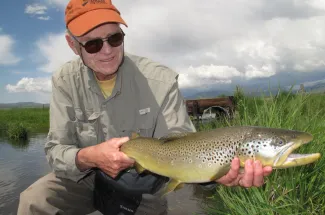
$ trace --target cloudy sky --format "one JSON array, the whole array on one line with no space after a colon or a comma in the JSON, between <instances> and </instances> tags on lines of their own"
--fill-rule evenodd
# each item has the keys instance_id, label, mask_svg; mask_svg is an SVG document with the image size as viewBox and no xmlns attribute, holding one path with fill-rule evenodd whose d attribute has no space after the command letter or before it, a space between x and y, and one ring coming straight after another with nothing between
<instances>
[{"instance_id":1,"label":"cloudy sky","mask_svg":"<svg viewBox=\"0 0 325 215\"><path fill-rule=\"evenodd\" d=\"M145 56L169 66L180 74L179 82L183 92L218 89L232 90L236 84L252 88L267 88L268 84L285 86L305 82L313 82L325 78L325 0L205 0L204 2L195 0L166 0L162 1L142 0L113 0L114 4L118 7L129 26L123 29L126 33L125 47L128 52L139 55ZM52 73L65 62L75 57L67 45L64 36L64 12L67 0L22 0L18 1L8 1L0 7L0 93L1 103L25 101L48 102L51 93L50 78Z\"/></svg>"}]
</instances>

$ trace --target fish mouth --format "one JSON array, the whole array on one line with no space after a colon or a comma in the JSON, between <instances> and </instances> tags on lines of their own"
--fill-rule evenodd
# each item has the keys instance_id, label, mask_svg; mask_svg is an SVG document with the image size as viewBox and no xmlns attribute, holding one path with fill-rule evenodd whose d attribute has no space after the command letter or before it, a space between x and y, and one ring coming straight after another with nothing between
<instances>
[{"instance_id":1,"label":"fish mouth","mask_svg":"<svg viewBox=\"0 0 325 215\"><path fill-rule=\"evenodd\" d=\"M293 154L292 152L301 146L305 144L308 144L313 138L312 134L307 133L303 133L298 135L297 136L297 137L291 141L288 145L283 148L280 152L277 159L273 162L273 167L278 169L282 168L286 168L300 166L312 163L316 161L321 157L321 153L303 154Z\"/></svg>"}]
</instances>

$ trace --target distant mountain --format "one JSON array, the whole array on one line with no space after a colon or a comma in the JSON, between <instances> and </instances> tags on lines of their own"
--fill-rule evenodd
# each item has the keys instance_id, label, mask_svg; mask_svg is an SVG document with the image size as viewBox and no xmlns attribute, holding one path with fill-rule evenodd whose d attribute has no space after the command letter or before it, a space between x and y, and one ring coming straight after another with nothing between
<instances>
[{"instance_id":1,"label":"distant mountain","mask_svg":"<svg viewBox=\"0 0 325 215\"><path fill-rule=\"evenodd\" d=\"M45 104L32 102L18 102L16 103L0 103L0 109L13 108L36 108L49 107L49 104Z\"/></svg>"},{"instance_id":2,"label":"distant mountain","mask_svg":"<svg viewBox=\"0 0 325 215\"><path fill-rule=\"evenodd\" d=\"M208 98L212 98L224 96L231 96L234 94L235 88L232 90L210 90L198 92L195 90L189 90L182 92L185 99L193 99ZM19 102L17 103L0 103L0 109L9 108L36 108L49 107L49 104L38 103L32 102ZM263 94L268 97L270 94L275 95L277 94L279 89L277 88L268 89L268 88L264 89L250 88L244 88L244 93L248 96L260 96ZM325 92L325 80L322 80L314 82L304 83L304 88L306 92L314 93L318 93ZM301 85L296 85L292 90L293 93L296 93L299 89ZM287 91L291 89L290 85L281 89Z\"/></svg>"},{"instance_id":3,"label":"distant mountain","mask_svg":"<svg viewBox=\"0 0 325 215\"><path fill-rule=\"evenodd\" d=\"M215 90L211 90L213 91L206 91L195 93L190 95L184 96L186 100L187 99L191 99L208 98L212 98L224 96L229 96L233 95L233 92L229 91Z\"/></svg>"},{"instance_id":4,"label":"distant mountain","mask_svg":"<svg viewBox=\"0 0 325 215\"><path fill-rule=\"evenodd\" d=\"M319 83L312 86L308 87L305 87L305 90L308 92L318 93L321 92L325 92L325 83Z\"/></svg>"}]
</instances>

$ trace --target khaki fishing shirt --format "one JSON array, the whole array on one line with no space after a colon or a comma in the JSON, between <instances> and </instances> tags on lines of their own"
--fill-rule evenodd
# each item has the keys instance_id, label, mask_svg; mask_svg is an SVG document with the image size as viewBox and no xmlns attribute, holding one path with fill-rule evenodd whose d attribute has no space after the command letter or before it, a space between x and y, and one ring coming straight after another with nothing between
<instances>
[{"instance_id":1,"label":"khaki fishing shirt","mask_svg":"<svg viewBox=\"0 0 325 215\"><path fill-rule=\"evenodd\" d=\"M75 159L77 152L82 148L98 144L114 137L130 136L132 132L138 132L142 136L159 138L171 132L196 131L188 116L184 100L178 88L178 74L166 67L143 57L126 54L123 63L118 71L115 86L110 97L105 99L97 83L93 72L83 64L80 58L66 63L52 75L52 96L50 104L50 128L45 148L46 155L49 163L56 175L77 181L86 175L88 171L81 172L76 166Z\"/></svg>"}]
</instances>

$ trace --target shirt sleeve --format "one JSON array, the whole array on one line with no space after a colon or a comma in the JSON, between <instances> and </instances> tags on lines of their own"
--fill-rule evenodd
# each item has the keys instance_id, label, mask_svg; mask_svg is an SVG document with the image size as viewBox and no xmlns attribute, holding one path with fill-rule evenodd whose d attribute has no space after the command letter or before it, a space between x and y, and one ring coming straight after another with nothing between
<instances>
[{"instance_id":1,"label":"shirt sleeve","mask_svg":"<svg viewBox=\"0 0 325 215\"><path fill-rule=\"evenodd\" d=\"M192 132L196 132L196 129L191 120L187 112L186 104L183 96L182 95L178 86L178 82L175 82L173 85L162 106L161 111L158 116L158 118L154 136L159 138L170 133ZM217 184L213 180L213 182L197 184L203 189L206 190L211 190L216 188Z\"/></svg>"},{"instance_id":2,"label":"shirt sleeve","mask_svg":"<svg viewBox=\"0 0 325 215\"><path fill-rule=\"evenodd\" d=\"M155 129L154 136L158 138L166 135L170 133L191 132L195 132L196 130L193 124L188 115L184 99L178 87L178 82L176 81L172 86L163 103L161 107L161 111L159 111Z\"/></svg>"},{"instance_id":3,"label":"shirt sleeve","mask_svg":"<svg viewBox=\"0 0 325 215\"><path fill-rule=\"evenodd\" d=\"M77 147L77 142L75 124L75 114L71 97L68 89L69 83L61 77L57 78L52 77L52 95L50 105L50 127L45 148L46 157L48 161L50 166L54 172L57 176L70 179L74 181L77 181L87 174L87 170L82 172L77 168L75 160L77 152L81 149Z\"/></svg>"}]
</instances>

